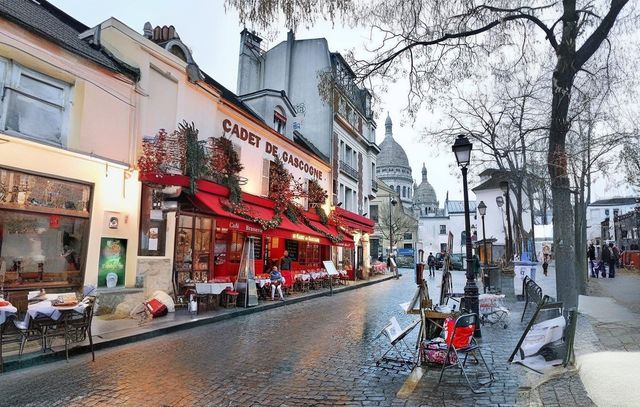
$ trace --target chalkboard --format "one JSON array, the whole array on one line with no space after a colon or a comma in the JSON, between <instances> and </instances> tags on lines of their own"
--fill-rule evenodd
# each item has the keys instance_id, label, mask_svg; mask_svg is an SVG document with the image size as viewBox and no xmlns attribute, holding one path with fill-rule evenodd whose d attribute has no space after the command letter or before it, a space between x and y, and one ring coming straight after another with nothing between
<instances>
[{"instance_id":1,"label":"chalkboard","mask_svg":"<svg viewBox=\"0 0 640 407\"><path fill-rule=\"evenodd\" d=\"M338 271L337 271L335 266L333 262L329 260L327 261L323 261L324 268L325 268L329 275L339 275Z\"/></svg>"},{"instance_id":2,"label":"chalkboard","mask_svg":"<svg viewBox=\"0 0 640 407\"><path fill-rule=\"evenodd\" d=\"M260 238L255 238L253 239L254 245L254 259L261 259L262 257L262 239Z\"/></svg>"},{"instance_id":3,"label":"chalkboard","mask_svg":"<svg viewBox=\"0 0 640 407\"><path fill-rule=\"evenodd\" d=\"M298 259L298 242L294 240L285 240L285 248L288 252L288 257L293 261L297 261Z\"/></svg>"}]
</instances>

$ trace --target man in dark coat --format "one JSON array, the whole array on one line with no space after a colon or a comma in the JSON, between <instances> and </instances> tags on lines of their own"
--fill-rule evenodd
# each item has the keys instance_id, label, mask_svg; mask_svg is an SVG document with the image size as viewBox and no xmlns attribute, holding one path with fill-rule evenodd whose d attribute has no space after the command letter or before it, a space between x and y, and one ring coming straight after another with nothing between
<instances>
[{"instance_id":1,"label":"man in dark coat","mask_svg":"<svg viewBox=\"0 0 640 407\"><path fill-rule=\"evenodd\" d=\"M596 258L595 251L595 246L591 242L588 247L587 256L589 264L589 268L591 277L594 278L592 277L598 278L598 277L597 273L594 273L594 262Z\"/></svg>"},{"instance_id":2,"label":"man in dark coat","mask_svg":"<svg viewBox=\"0 0 640 407\"><path fill-rule=\"evenodd\" d=\"M612 273L611 266L615 267L614 263L612 260L612 254L609 247L606 243L603 246L601 257L602 262L609 267L609 276L612 277ZM602 277L606 277L606 273L604 268L603 266ZM615 271L612 272L615 273Z\"/></svg>"}]
</instances>

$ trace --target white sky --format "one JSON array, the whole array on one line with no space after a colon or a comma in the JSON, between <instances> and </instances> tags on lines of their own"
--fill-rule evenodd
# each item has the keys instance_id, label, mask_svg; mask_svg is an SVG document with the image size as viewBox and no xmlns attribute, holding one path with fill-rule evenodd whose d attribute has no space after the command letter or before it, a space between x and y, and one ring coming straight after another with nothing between
<instances>
[{"instance_id":1,"label":"white sky","mask_svg":"<svg viewBox=\"0 0 640 407\"><path fill-rule=\"evenodd\" d=\"M243 27L239 25L237 13L233 10L225 11L223 0L127 0L94 1L78 0L50 0L53 4L88 26L94 26L111 17L115 17L141 34L144 23L148 21L153 25L174 25L183 42L191 48L194 58L202 69L233 92L236 88L240 33ZM429 181L433 185L442 207L447 190L451 199L462 199L462 183L457 170L451 168L456 160L449 146L434 146L418 140L420 132L435 118L433 113L423 112L413 124L404 120L401 111L405 104L406 96L401 83L388 84L388 93L380 96L382 103L377 108L377 143L384 139L384 121L388 110L394 123L394 137L405 149L416 180L420 184L422 163L426 162ZM343 28L320 21L312 30L299 30L296 34L296 39L326 37L331 51L341 52L352 48L360 49L367 40L367 32ZM594 192L594 199L609 197L611 186L601 181ZM286 39L286 32L283 28L275 39L266 40L267 49ZM469 199L475 199L472 192Z\"/></svg>"}]
</instances>

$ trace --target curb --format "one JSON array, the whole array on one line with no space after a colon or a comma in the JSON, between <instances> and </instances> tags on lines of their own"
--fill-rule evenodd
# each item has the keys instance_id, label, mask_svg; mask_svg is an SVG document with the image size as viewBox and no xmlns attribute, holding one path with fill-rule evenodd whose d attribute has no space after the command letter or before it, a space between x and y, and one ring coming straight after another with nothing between
<instances>
[{"instance_id":1,"label":"curb","mask_svg":"<svg viewBox=\"0 0 640 407\"><path fill-rule=\"evenodd\" d=\"M267 310L331 295L329 291L323 291L287 300L264 304L260 306L248 308L239 308L231 312L183 322L173 325L162 327L145 332L119 338L108 340L94 344L94 351L97 351L153 338L167 334L189 329ZM6 372L18 370L66 359L64 349L45 354L37 352L26 356L12 356L8 358L16 360L5 360L2 372ZM374 280L370 280L356 284L334 288L333 294L345 292L395 279L393 275ZM92 352L88 344L83 344L69 349L69 356Z\"/></svg>"}]
</instances>

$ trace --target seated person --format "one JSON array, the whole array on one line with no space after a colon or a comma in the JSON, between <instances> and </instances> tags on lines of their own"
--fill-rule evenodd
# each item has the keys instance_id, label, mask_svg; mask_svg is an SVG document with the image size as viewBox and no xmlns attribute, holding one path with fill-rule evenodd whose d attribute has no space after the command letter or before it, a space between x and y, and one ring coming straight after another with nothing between
<instances>
[{"instance_id":1,"label":"seated person","mask_svg":"<svg viewBox=\"0 0 640 407\"><path fill-rule=\"evenodd\" d=\"M273 266L270 273L271 287L271 300L273 301L274 299L276 288L278 292L281 301L284 301L284 298L282 290L283 278L280 272L277 267L278 266Z\"/></svg>"}]
</instances>

